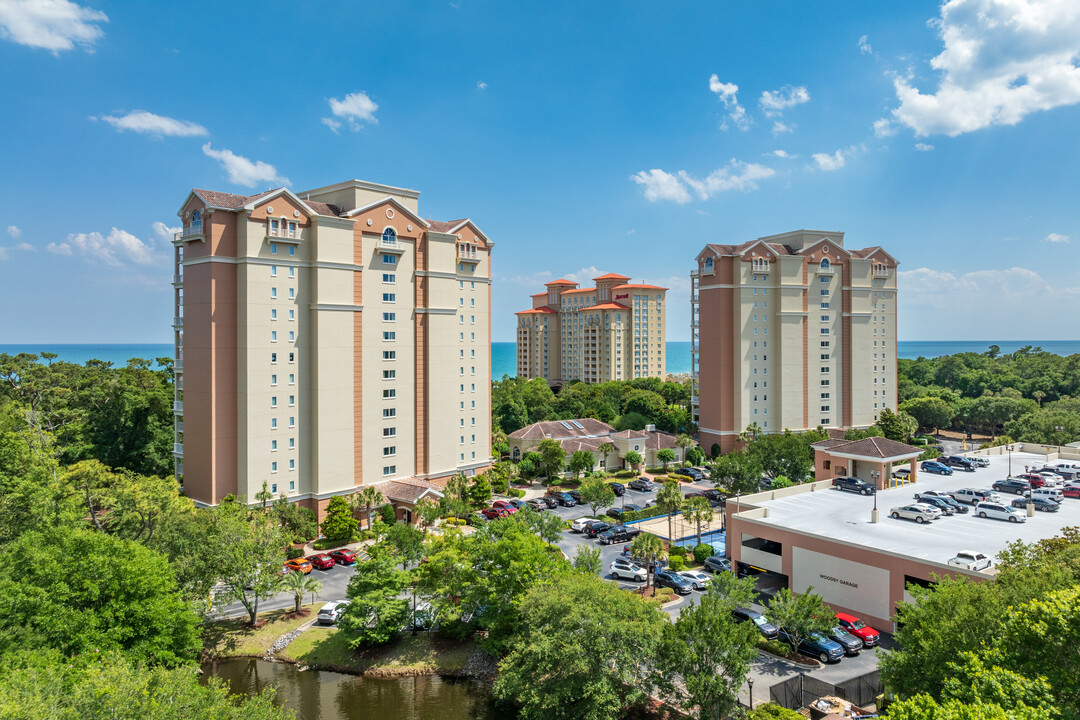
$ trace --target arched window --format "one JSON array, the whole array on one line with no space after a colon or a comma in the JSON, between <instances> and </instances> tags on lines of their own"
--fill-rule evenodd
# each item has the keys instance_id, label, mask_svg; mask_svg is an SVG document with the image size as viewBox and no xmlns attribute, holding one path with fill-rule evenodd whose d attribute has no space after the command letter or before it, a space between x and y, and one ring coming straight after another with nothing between
<instances>
[{"instance_id":1,"label":"arched window","mask_svg":"<svg viewBox=\"0 0 1080 720\"><path fill-rule=\"evenodd\" d=\"M712 270L714 267L714 261L712 257L706 259L704 263L705 270Z\"/></svg>"},{"instance_id":2,"label":"arched window","mask_svg":"<svg viewBox=\"0 0 1080 720\"><path fill-rule=\"evenodd\" d=\"M392 228L388 227L383 231L382 236L382 243L388 245L392 245L396 244L396 231Z\"/></svg>"},{"instance_id":3,"label":"arched window","mask_svg":"<svg viewBox=\"0 0 1080 720\"><path fill-rule=\"evenodd\" d=\"M828 259L829 258L823 258L820 263L820 268L823 270L828 270L830 267L830 263Z\"/></svg>"},{"instance_id":4,"label":"arched window","mask_svg":"<svg viewBox=\"0 0 1080 720\"><path fill-rule=\"evenodd\" d=\"M513 452L513 459L516 460L520 459L520 448L518 447L514 447Z\"/></svg>"}]
</instances>

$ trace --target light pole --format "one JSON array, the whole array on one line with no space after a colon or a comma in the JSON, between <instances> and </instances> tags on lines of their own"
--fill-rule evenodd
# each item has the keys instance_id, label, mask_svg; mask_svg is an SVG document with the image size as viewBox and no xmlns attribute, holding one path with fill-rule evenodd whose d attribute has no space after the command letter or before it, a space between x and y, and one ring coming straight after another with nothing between
<instances>
[{"instance_id":1,"label":"light pole","mask_svg":"<svg viewBox=\"0 0 1080 720\"><path fill-rule=\"evenodd\" d=\"M873 492L874 498L874 506L872 511L871 522L876 525L879 521L879 512L877 506L877 501L878 479L880 476L880 472L876 470L872 470L870 474L874 484Z\"/></svg>"},{"instance_id":2,"label":"light pole","mask_svg":"<svg viewBox=\"0 0 1080 720\"><path fill-rule=\"evenodd\" d=\"M752 677L747 679L749 691L749 701L750 709L752 712L754 703L754 698L752 690L753 686L753 681Z\"/></svg>"},{"instance_id":3,"label":"light pole","mask_svg":"<svg viewBox=\"0 0 1080 720\"><path fill-rule=\"evenodd\" d=\"M1011 467L1011 454L1013 450L1013 445L1009 443L1006 447L1008 452L1008 477L1012 478Z\"/></svg>"},{"instance_id":4,"label":"light pole","mask_svg":"<svg viewBox=\"0 0 1080 720\"><path fill-rule=\"evenodd\" d=\"M1055 426L1055 436L1057 448L1057 452L1060 457L1060 451L1061 442L1061 434L1065 428L1062 426Z\"/></svg>"}]
</instances>

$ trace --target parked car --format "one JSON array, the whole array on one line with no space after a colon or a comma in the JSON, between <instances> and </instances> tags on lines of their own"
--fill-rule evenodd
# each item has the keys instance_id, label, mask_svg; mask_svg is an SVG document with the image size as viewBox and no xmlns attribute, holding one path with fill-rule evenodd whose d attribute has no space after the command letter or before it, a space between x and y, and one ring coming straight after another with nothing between
<instances>
[{"instance_id":1,"label":"parked car","mask_svg":"<svg viewBox=\"0 0 1080 720\"><path fill-rule=\"evenodd\" d=\"M571 525L570 530L575 533L582 533L587 525L597 520L596 518L588 517L583 517L574 520Z\"/></svg>"},{"instance_id":2,"label":"parked car","mask_svg":"<svg viewBox=\"0 0 1080 720\"><path fill-rule=\"evenodd\" d=\"M528 508L527 502L523 500L519 499L512 499L507 501L510 505L519 510L523 510Z\"/></svg>"},{"instance_id":3,"label":"parked car","mask_svg":"<svg viewBox=\"0 0 1080 720\"><path fill-rule=\"evenodd\" d=\"M641 534L641 530L636 528L631 528L621 525L617 525L602 532L597 536L600 544L605 545L626 542L630 542L634 538Z\"/></svg>"},{"instance_id":4,"label":"parked car","mask_svg":"<svg viewBox=\"0 0 1080 720\"><path fill-rule=\"evenodd\" d=\"M737 608L732 611L732 615L735 620L739 622L752 622L763 636L768 639L776 638L778 634L778 628L767 620L763 614L748 608Z\"/></svg>"},{"instance_id":5,"label":"parked car","mask_svg":"<svg viewBox=\"0 0 1080 720\"><path fill-rule=\"evenodd\" d=\"M1074 485L1066 486L1062 489L1063 497L1074 498L1080 498L1080 486Z\"/></svg>"},{"instance_id":6,"label":"parked car","mask_svg":"<svg viewBox=\"0 0 1080 720\"><path fill-rule=\"evenodd\" d=\"M864 643L856 636L848 632L842 626L835 626L828 635L828 638L839 644L844 650L846 656L857 656L864 647Z\"/></svg>"},{"instance_id":7,"label":"parked car","mask_svg":"<svg viewBox=\"0 0 1080 720\"><path fill-rule=\"evenodd\" d=\"M312 564L303 558L295 558L286 561L283 566L292 572L301 572L308 575L312 570Z\"/></svg>"},{"instance_id":8,"label":"parked car","mask_svg":"<svg viewBox=\"0 0 1080 720\"><path fill-rule=\"evenodd\" d=\"M989 458L982 456L976 456L969 459L976 464L977 467L982 468L989 467L990 463Z\"/></svg>"},{"instance_id":9,"label":"parked car","mask_svg":"<svg viewBox=\"0 0 1080 720\"><path fill-rule=\"evenodd\" d=\"M876 489L875 487L858 478L850 477L841 477L832 479L832 486L841 490L845 490L858 493L864 495L870 495L875 493Z\"/></svg>"},{"instance_id":10,"label":"parked car","mask_svg":"<svg viewBox=\"0 0 1080 720\"><path fill-rule=\"evenodd\" d=\"M914 497L917 502L921 503L930 499L934 499L943 503L951 509L955 514L966 514L968 511L968 507L952 498L946 491L927 490L921 492L915 493ZM945 510L937 501L932 504L940 509Z\"/></svg>"},{"instance_id":11,"label":"parked car","mask_svg":"<svg viewBox=\"0 0 1080 720\"><path fill-rule=\"evenodd\" d=\"M703 492L708 500L712 501L711 502L720 504L722 506L725 504L727 496L721 491L716 489L710 489Z\"/></svg>"},{"instance_id":12,"label":"parked car","mask_svg":"<svg viewBox=\"0 0 1080 720\"><path fill-rule=\"evenodd\" d=\"M583 498L579 490L570 490L565 493L575 500L576 503L581 504L583 503Z\"/></svg>"},{"instance_id":13,"label":"parked car","mask_svg":"<svg viewBox=\"0 0 1080 720\"><path fill-rule=\"evenodd\" d=\"M906 480L910 478L911 472L910 468L898 468L892 472L892 477L897 479Z\"/></svg>"},{"instance_id":14,"label":"parked car","mask_svg":"<svg viewBox=\"0 0 1080 720\"><path fill-rule=\"evenodd\" d=\"M617 520L621 520L624 514L628 512L637 512L643 509L642 507L634 503L630 503L622 506L609 508L606 512L607 515Z\"/></svg>"},{"instance_id":15,"label":"parked car","mask_svg":"<svg viewBox=\"0 0 1080 720\"><path fill-rule=\"evenodd\" d=\"M626 490L626 486L621 483L616 482L612 482L608 484L610 488L613 492L616 497L620 497L624 495Z\"/></svg>"},{"instance_id":16,"label":"parked car","mask_svg":"<svg viewBox=\"0 0 1080 720\"><path fill-rule=\"evenodd\" d=\"M937 461L929 460L927 461L923 461L920 465L920 469L927 472L943 475L953 475L953 469Z\"/></svg>"},{"instance_id":17,"label":"parked car","mask_svg":"<svg viewBox=\"0 0 1080 720\"><path fill-rule=\"evenodd\" d=\"M953 455L951 456L939 458L937 461L953 468L964 470L970 472L974 472L976 468L975 462L965 457L957 455Z\"/></svg>"},{"instance_id":18,"label":"parked car","mask_svg":"<svg viewBox=\"0 0 1080 720\"><path fill-rule=\"evenodd\" d=\"M1031 494L1033 498L1041 498L1053 501L1059 503L1063 500L1064 495L1062 490L1058 488L1052 488L1045 487L1033 490Z\"/></svg>"},{"instance_id":19,"label":"parked car","mask_svg":"<svg viewBox=\"0 0 1080 720\"><path fill-rule=\"evenodd\" d=\"M545 499L536 498L526 501L526 506L530 509L537 512L542 512L548 510L548 505Z\"/></svg>"},{"instance_id":20,"label":"parked car","mask_svg":"<svg viewBox=\"0 0 1080 720\"><path fill-rule=\"evenodd\" d=\"M914 494L915 500L920 500L925 497L952 497L946 490L935 490L931 489L917 492Z\"/></svg>"},{"instance_id":21,"label":"parked car","mask_svg":"<svg viewBox=\"0 0 1080 720\"><path fill-rule=\"evenodd\" d=\"M508 515L511 515L516 513L518 509L508 501L501 500L497 500L492 503L492 508L505 510Z\"/></svg>"},{"instance_id":22,"label":"parked car","mask_svg":"<svg viewBox=\"0 0 1080 720\"><path fill-rule=\"evenodd\" d=\"M677 573L690 582L695 590L706 590L711 580L710 576L705 573L698 570L688 570Z\"/></svg>"},{"instance_id":23,"label":"parked car","mask_svg":"<svg viewBox=\"0 0 1080 720\"><path fill-rule=\"evenodd\" d=\"M1024 473L1016 476L1016 477L1027 481L1033 489L1042 488L1046 483L1046 479L1042 476L1035 473Z\"/></svg>"},{"instance_id":24,"label":"parked car","mask_svg":"<svg viewBox=\"0 0 1080 720\"><path fill-rule=\"evenodd\" d=\"M944 498L927 496L917 501L917 504L926 505L935 508L941 512L943 516L951 516L957 512L955 501L947 500Z\"/></svg>"},{"instance_id":25,"label":"parked car","mask_svg":"<svg viewBox=\"0 0 1080 720\"><path fill-rule=\"evenodd\" d=\"M1026 522L1027 518L1025 513L1015 508L1004 505L998 502L981 502L976 505L975 514L981 518L988 518L1002 520L1006 520L1010 522Z\"/></svg>"},{"instance_id":26,"label":"parked car","mask_svg":"<svg viewBox=\"0 0 1080 720\"><path fill-rule=\"evenodd\" d=\"M484 515L482 511L477 511L470 514L466 519L467 524L471 526L479 526L485 524L489 519Z\"/></svg>"},{"instance_id":27,"label":"parked car","mask_svg":"<svg viewBox=\"0 0 1080 720\"><path fill-rule=\"evenodd\" d=\"M654 582L659 587L667 587L672 589L678 594L683 595L690 594L693 589L693 584L678 573L668 570L661 570L655 573Z\"/></svg>"},{"instance_id":28,"label":"parked car","mask_svg":"<svg viewBox=\"0 0 1080 720\"><path fill-rule=\"evenodd\" d=\"M594 520L587 524L583 530L583 534L590 538L594 538L601 533L612 527L611 523L601 520Z\"/></svg>"},{"instance_id":29,"label":"parked car","mask_svg":"<svg viewBox=\"0 0 1080 720\"><path fill-rule=\"evenodd\" d=\"M650 479L643 477L639 477L627 484L629 488L635 490L642 492L652 492L655 488L655 484Z\"/></svg>"},{"instance_id":30,"label":"parked car","mask_svg":"<svg viewBox=\"0 0 1080 720\"><path fill-rule=\"evenodd\" d=\"M1030 484L1025 480L1017 478L1008 478L1004 480L995 481L992 485L992 489L996 491L1009 493L1019 495L1026 495L1031 489Z\"/></svg>"},{"instance_id":31,"label":"parked car","mask_svg":"<svg viewBox=\"0 0 1080 720\"><path fill-rule=\"evenodd\" d=\"M695 468L691 467L689 468L682 468L675 470L672 474L682 475L691 478L693 481L698 482L705 479L705 473Z\"/></svg>"},{"instance_id":32,"label":"parked car","mask_svg":"<svg viewBox=\"0 0 1080 720\"><path fill-rule=\"evenodd\" d=\"M577 501L569 494L564 492L552 492L547 496L555 499L556 503L561 506L568 507L572 507L577 505Z\"/></svg>"},{"instance_id":33,"label":"parked car","mask_svg":"<svg viewBox=\"0 0 1080 720\"><path fill-rule=\"evenodd\" d=\"M714 555L706 558L703 564L704 569L714 573L731 571L731 561L722 556Z\"/></svg>"},{"instance_id":34,"label":"parked car","mask_svg":"<svg viewBox=\"0 0 1080 720\"><path fill-rule=\"evenodd\" d=\"M821 635L813 635L800 640L797 647L790 636L781 628L778 635L780 639L786 642L799 652L811 657L815 657L823 663L839 661L846 653L840 644Z\"/></svg>"},{"instance_id":35,"label":"parked car","mask_svg":"<svg viewBox=\"0 0 1080 720\"><path fill-rule=\"evenodd\" d=\"M687 499L699 497L704 498L708 500L708 497L704 491L693 491L684 494L684 498Z\"/></svg>"},{"instance_id":36,"label":"parked car","mask_svg":"<svg viewBox=\"0 0 1080 720\"><path fill-rule=\"evenodd\" d=\"M344 565L350 565L356 563L356 556L353 551L346 549L338 549L327 554L337 563Z\"/></svg>"},{"instance_id":37,"label":"parked car","mask_svg":"<svg viewBox=\"0 0 1080 720\"><path fill-rule=\"evenodd\" d=\"M992 559L985 554L970 550L962 550L957 552L956 556L948 560L947 564L977 571L992 567Z\"/></svg>"},{"instance_id":38,"label":"parked car","mask_svg":"<svg viewBox=\"0 0 1080 720\"><path fill-rule=\"evenodd\" d=\"M306 558L305 558L315 569L326 570L333 568L336 564L335 560L326 554L317 554Z\"/></svg>"},{"instance_id":39,"label":"parked car","mask_svg":"<svg viewBox=\"0 0 1080 720\"><path fill-rule=\"evenodd\" d=\"M626 559L618 558L611 563L609 568L612 577L618 579L626 579L644 582L647 578L647 570L643 567Z\"/></svg>"},{"instance_id":40,"label":"parked car","mask_svg":"<svg viewBox=\"0 0 1080 720\"><path fill-rule=\"evenodd\" d=\"M1057 512L1060 508L1060 504L1053 500L1041 497L1034 497L1030 498L1016 498L1010 503L1012 507L1022 510L1026 510L1029 500L1033 505L1034 509L1038 511L1049 512Z\"/></svg>"},{"instance_id":41,"label":"parked car","mask_svg":"<svg viewBox=\"0 0 1080 720\"><path fill-rule=\"evenodd\" d=\"M554 509L558 507L559 503L557 499L550 495L546 495L536 499L545 504L548 509Z\"/></svg>"},{"instance_id":42,"label":"parked car","mask_svg":"<svg viewBox=\"0 0 1080 720\"><path fill-rule=\"evenodd\" d=\"M509 517L510 513L506 508L492 507L479 511L487 520L492 520L500 518Z\"/></svg>"},{"instance_id":43,"label":"parked car","mask_svg":"<svg viewBox=\"0 0 1080 720\"><path fill-rule=\"evenodd\" d=\"M959 502L964 502L975 505L981 502L994 502L1001 503L1001 498L994 492L989 490L969 488L963 488L952 492L952 497Z\"/></svg>"},{"instance_id":44,"label":"parked car","mask_svg":"<svg viewBox=\"0 0 1080 720\"><path fill-rule=\"evenodd\" d=\"M1040 469L1033 472L1043 478L1048 486L1059 486L1063 484L1065 478L1061 475L1054 471L1045 469Z\"/></svg>"},{"instance_id":45,"label":"parked car","mask_svg":"<svg viewBox=\"0 0 1080 720\"><path fill-rule=\"evenodd\" d=\"M345 601L328 602L317 612L317 624L322 625L333 625L340 619L346 608L350 605L350 601L344 600Z\"/></svg>"},{"instance_id":46,"label":"parked car","mask_svg":"<svg viewBox=\"0 0 1080 720\"><path fill-rule=\"evenodd\" d=\"M875 629L864 624L858 617L844 613L837 613L835 617L842 628L859 638L863 642L866 647L872 647L878 644L880 640L880 633Z\"/></svg>"},{"instance_id":47,"label":"parked car","mask_svg":"<svg viewBox=\"0 0 1080 720\"><path fill-rule=\"evenodd\" d=\"M890 516L895 519L904 519L913 520L920 524L929 522L941 518L941 512L934 508L927 505L919 504L911 504L913 505L895 506L890 511Z\"/></svg>"}]
</instances>

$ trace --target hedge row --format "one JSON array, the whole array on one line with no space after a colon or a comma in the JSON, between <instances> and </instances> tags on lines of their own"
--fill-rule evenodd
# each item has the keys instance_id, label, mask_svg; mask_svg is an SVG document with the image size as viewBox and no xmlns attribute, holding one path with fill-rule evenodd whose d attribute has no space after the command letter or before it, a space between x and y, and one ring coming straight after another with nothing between
<instances>
[{"instance_id":1,"label":"hedge row","mask_svg":"<svg viewBox=\"0 0 1080 720\"><path fill-rule=\"evenodd\" d=\"M621 522L627 522L641 520L668 514L658 507L654 506L638 511L633 511L622 514Z\"/></svg>"}]
</instances>

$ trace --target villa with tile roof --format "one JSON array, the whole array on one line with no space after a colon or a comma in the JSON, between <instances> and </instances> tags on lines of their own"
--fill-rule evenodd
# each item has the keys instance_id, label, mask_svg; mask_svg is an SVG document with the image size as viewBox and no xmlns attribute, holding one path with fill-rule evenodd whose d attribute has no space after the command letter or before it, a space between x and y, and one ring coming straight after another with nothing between
<instances>
[{"instance_id":1,"label":"villa with tile roof","mask_svg":"<svg viewBox=\"0 0 1080 720\"><path fill-rule=\"evenodd\" d=\"M647 377L665 378L665 325L664 304L667 288L652 285L631 283L629 277L613 273L608 273L594 278L595 287L579 287L577 282L561 279L547 283L545 292L532 295L532 308L517 313L517 376L528 378L544 378L551 386L559 386L575 380L592 383Z\"/></svg>"},{"instance_id":2,"label":"villa with tile roof","mask_svg":"<svg viewBox=\"0 0 1080 720\"><path fill-rule=\"evenodd\" d=\"M661 464L655 455L662 449L670 449L674 451L677 463L682 461L684 450L676 445L676 436L670 433L656 430L651 424L641 431L633 430L617 431L609 424L590 418L538 422L520 429L508 435L511 459L517 461L530 451L535 450L543 439L556 439L567 454L567 462L575 451L586 450L594 454L594 469L626 469L625 457L628 452L633 451L640 453L645 466L656 466ZM605 455L601 448L607 442L615 447Z\"/></svg>"}]
</instances>

